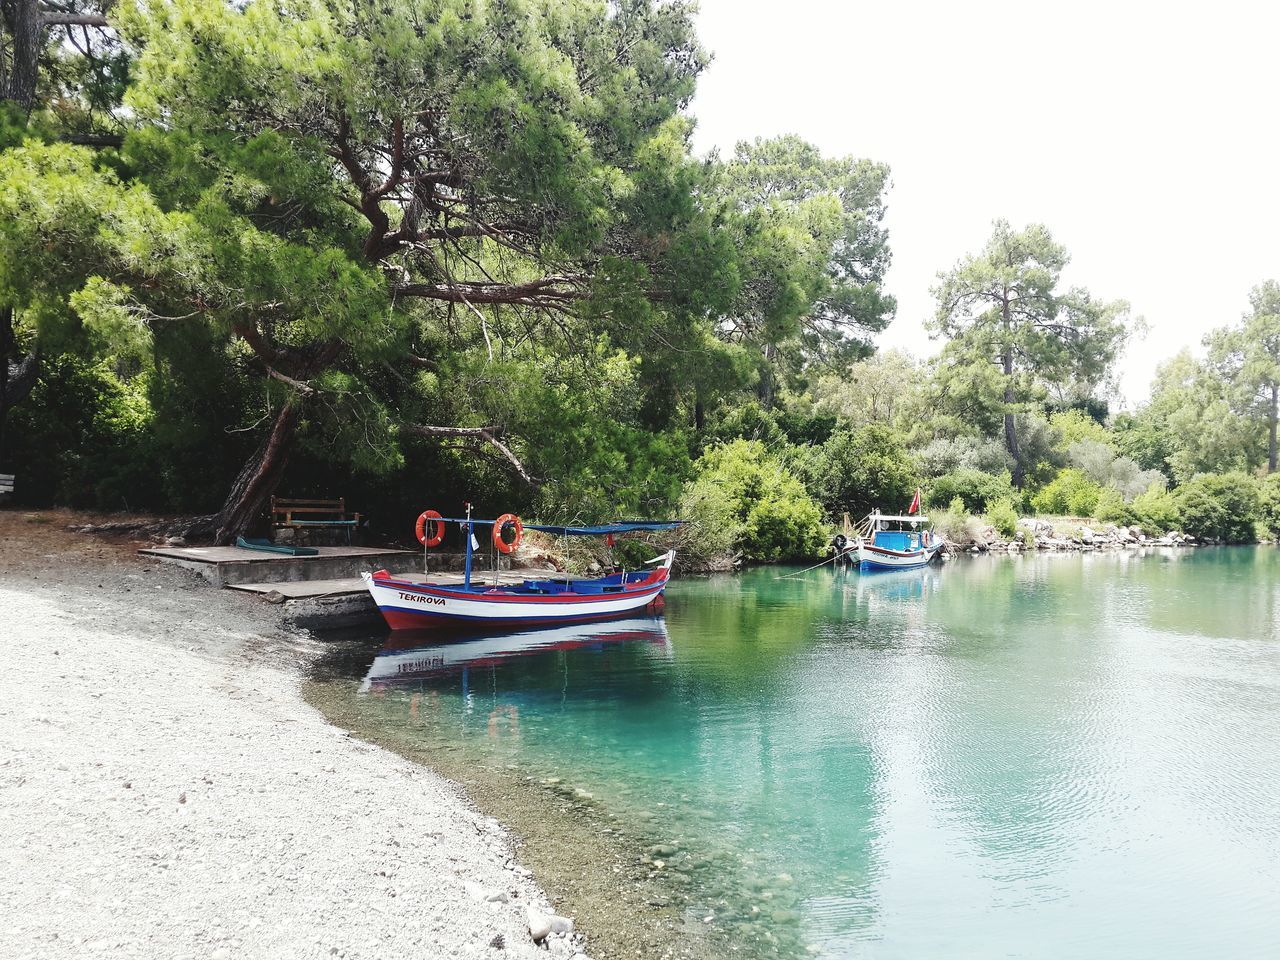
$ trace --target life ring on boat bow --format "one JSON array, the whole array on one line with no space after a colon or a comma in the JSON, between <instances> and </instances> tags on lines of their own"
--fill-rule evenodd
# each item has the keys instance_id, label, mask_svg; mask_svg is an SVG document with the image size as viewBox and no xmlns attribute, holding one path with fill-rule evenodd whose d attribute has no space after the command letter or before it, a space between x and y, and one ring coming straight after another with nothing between
<instances>
[{"instance_id":1,"label":"life ring on boat bow","mask_svg":"<svg viewBox=\"0 0 1280 960\"><path fill-rule=\"evenodd\" d=\"M434 510L430 509L423 512L417 519L415 530L418 541L426 548L432 548L438 546L444 539L445 529L441 514ZM429 524L432 528L432 533L428 538L427 531Z\"/></svg>"},{"instance_id":2,"label":"life ring on boat bow","mask_svg":"<svg viewBox=\"0 0 1280 960\"><path fill-rule=\"evenodd\" d=\"M494 523L492 533L493 544L500 553L509 554L520 546L523 536L523 527L521 519L517 515L510 513L506 513L498 518ZM503 533L508 526L514 527L514 539L509 543L503 538Z\"/></svg>"}]
</instances>

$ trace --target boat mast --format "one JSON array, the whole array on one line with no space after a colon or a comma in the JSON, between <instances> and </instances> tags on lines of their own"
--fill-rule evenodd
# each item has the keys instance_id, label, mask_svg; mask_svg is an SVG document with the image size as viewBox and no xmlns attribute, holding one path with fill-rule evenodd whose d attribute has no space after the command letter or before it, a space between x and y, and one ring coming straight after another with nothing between
<instances>
[{"instance_id":1,"label":"boat mast","mask_svg":"<svg viewBox=\"0 0 1280 960\"><path fill-rule=\"evenodd\" d=\"M465 540L465 557L464 590L471 591L471 581L473 545L472 525L471 521L472 503L465 503L467 519L464 536Z\"/></svg>"}]
</instances>

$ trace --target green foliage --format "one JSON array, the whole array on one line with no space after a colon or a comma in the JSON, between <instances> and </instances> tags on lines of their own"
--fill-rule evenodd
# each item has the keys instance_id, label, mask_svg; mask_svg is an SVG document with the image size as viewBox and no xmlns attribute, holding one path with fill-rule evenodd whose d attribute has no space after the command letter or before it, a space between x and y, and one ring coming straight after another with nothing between
<instances>
[{"instance_id":1,"label":"green foliage","mask_svg":"<svg viewBox=\"0 0 1280 960\"><path fill-rule=\"evenodd\" d=\"M1075 468L1069 468L1062 471L1049 483L1032 496L1032 505L1036 511L1043 514L1088 517L1092 516L1103 489L1082 471Z\"/></svg>"},{"instance_id":2,"label":"green foliage","mask_svg":"<svg viewBox=\"0 0 1280 960\"><path fill-rule=\"evenodd\" d=\"M825 374L815 384L812 391L819 410L832 413L852 425L859 426L870 423L879 423L889 426L901 426L903 418L915 404L921 372L918 363L904 352L895 350L878 354L853 364L842 372Z\"/></svg>"},{"instance_id":3,"label":"green foliage","mask_svg":"<svg viewBox=\"0 0 1280 960\"><path fill-rule=\"evenodd\" d=\"M1129 506L1133 516L1133 522L1140 526L1147 535L1159 535L1182 526L1182 515L1177 496L1167 490L1163 483L1154 483L1143 493L1137 496Z\"/></svg>"},{"instance_id":4,"label":"green foliage","mask_svg":"<svg viewBox=\"0 0 1280 960\"><path fill-rule=\"evenodd\" d=\"M830 515L836 516L846 511L855 517L865 516L876 508L886 513L904 511L910 503L919 484L919 476L899 434L882 425L869 425L853 430L842 430L832 435L825 443L806 452L800 459L800 468L808 488Z\"/></svg>"},{"instance_id":5,"label":"green foliage","mask_svg":"<svg viewBox=\"0 0 1280 960\"><path fill-rule=\"evenodd\" d=\"M153 481L146 428L150 412L143 380L121 381L106 366L64 355L49 360L29 404L18 407L11 420L11 462L20 465L23 499L34 505L62 504L103 509L151 509L163 504L162 492Z\"/></svg>"},{"instance_id":6,"label":"green foliage","mask_svg":"<svg viewBox=\"0 0 1280 960\"><path fill-rule=\"evenodd\" d=\"M1008 472L993 474L971 469L961 469L934 479L925 491L926 497L931 506L959 500L964 511L971 513L981 513L1000 501L1012 502L1016 495Z\"/></svg>"},{"instance_id":7,"label":"green foliage","mask_svg":"<svg viewBox=\"0 0 1280 960\"><path fill-rule=\"evenodd\" d=\"M1018 513L1011 499L1000 499L988 504L984 519L991 526L1003 537L1013 537L1017 531Z\"/></svg>"},{"instance_id":8,"label":"green foliage","mask_svg":"<svg viewBox=\"0 0 1280 960\"><path fill-rule=\"evenodd\" d=\"M821 545L821 515L904 509L920 481L951 539L973 541L979 511L1007 537L1019 504L1012 478L1047 512L1087 515L1160 533L1186 522L1243 537L1250 511L1280 527L1280 493L1269 479L1253 509L1240 481L1192 477L1271 466L1280 382L1280 283L1260 284L1242 323L1210 334L1206 362L1181 353L1160 368L1149 402L1107 425L1103 386L1126 332L1126 307L1062 285L1067 252L1040 225L1017 231L998 221L987 245L940 279L934 330L949 339L935 361L922 365L897 351L868 356L895 307L885 290L887 167L864 159L828 157L795 136L743 142L728 156L696 157L687 107L707 58L694 36L694 8L684 0L477 5L469 0L392 0L371 11L324 3L133 0L109 8L121 31L93 35L91 56L48 33L34 110L0 106L0 363L16 370L33 351L44 359L43 381L8 414L11 458L22 463L21 497L91 506L210 512L287 399L305 407L286 485L297 494L348 495L387 520L416 511L422 496L579 520L690 510L706 554L807 558ZM69 146L67 136L123 132L118 150ZM469 440L430 426L471 428ZM1185 484L1171 494L1157 477Z\"/></svg>"},{"instance_id":9,"label":"green foliage","mask_svg":"<svg viewBox=\"0 0 1280 960\"><path fill-rule=\"evenodd\" d=\"M939 437L929 442L917 451L916 456L925 475L935 477L964 470L977 471L993 475L1010 472L1014 462L1001 441L993 438L972 436Z\"/></svg>"},{"instance_id":10,"label":"green foliage","mask_svg":"<svg viewBox=\"0 0 1280 960\"><path fill-rule=\"evenodd\" d=\"M1265 478L1261 485L1260 505L1263 524L1272 537L1280 538L1280 473L1272 473Z\"/></svg>"},{"instance_id":11,"label":"green foliage","mask_svg":"<svg viewBox=\"0 0 1280 960\"><path fill-rule=\"evenodd\" d=\"M1232 408L1225 379L1208 365L1198 360L1185 349L1158 367L1150 400L1129 417L1117 418L1116 446L1146 469L1161 469L1171 481L1185 482L1198 473L1251 469L1265 459L1265 439L1260 425Z\"/></svg>"},{"instance_id":12,"label":"green foliage","mask_svg":"<svg viewBox=\"0 0 1280 960\"><path fill-rule=\"evenodd\" d=\"M1055 242L1045 227L1036 224L1017 232L1005 221L996 221L992 237L981 253L964 258L934 289L938 307L931 329L951 339L947 349L953 368L989 382L994 361L1000 365L999 389L1012 454L1015 450L1017 430L1011 416L1043 390L1043 384L1070 379L1094 384L1102 380L1125 338L1128 305L1121 301L1100 302L1080 288L1060 289L1061 274L1069 259L1064 248ZM1024 471L1021 462L1014 473L1019 487ZM995 401L994 389L988 390L989 404Z\"/></svg>"},{"instance_id":13,"label":"green foliage","mask_svg":"<svg viewBox=\"0 0 1280 960\"><path fill-rule=\"evenodd\" d=\"M1154 483L1162 480L1163 476L1158 470L1141 470L1136 462L1125 456L1117 455L1110 444L1091 439L1080 439L1070 445L1067 452L1070 464L1081 470L1098 485L1113 488L1125 499L1131 499L1147 489Z\"/></svg>"},{"instance_id":14,"label":"green foliage","mask_svg":"<svg viewBox=\"0 0 1280 960\"><path fill-rule=\"evenodd\" d=\"M969 546L980 540L981 524L966 508L964 501L956 496L944 510L931 510L930 520L935 532L948 542L960 546Z\"/></svg>"},{"instance_id":15,"label":"green foliage","mask_svg":"<svg viewBox=\"0 0 1280 960\"><path fill-rule=\"evenodd\" d=\"M1252 310L1238 327L1216 329L1205 339L1209 349L1209 363L1222 384L1227 404L1233 413L1253 423L1259 431L1265 430L1268 439L1267 468L1273 472L1280 466L1277 443L1277 421L1280 417L1280 282L1268 281L1253 289L1250 296Z\"/></svg>"},{"instance_id":16,"label":"green foliage","mask_svg":"<svg viewBox=\"0 0 1280 960\"><path fill-rule=\"evenodd\" d=\"M694 552L704 557L741 552L746 559L761 562L812 558L825 546L827 537L820 506L807 494L802 483L757 441L738 440L709 449L695 465L696 475L685 487L681 500L682 515L696 524Z\"/></svg>"},{"instance_id":17,"label":"green foliage","mask_svg":"<svg viewBox=\"0 0 1280 960\"><path fill-rule=\"evenodd\" d=\"M882 225L889 172L886 166L850 157L825 158L816 147L794 136L740 142L729 160L711 159L707 187L709 205L714 204L718 230L732 238L744 283L729 309L722 333L733 339L751 341L762 349L763 398L771 399L770 383L778 378L774 365L798 370L808 360L839 366L870 352L869 335L883 329L893 314L894 301L880 286L889 262L887 235Z\"/></svg>"},{"instance_id":18,"label":"green foliage","mask_svg":"<svg viewBox=\"0 0 1280 960\"><path fill-rule=\"evenodd\" d=\"M1177 499L1184 530L1196 537L1235 543L1252 542L1256 537L1255 522L1262 518L1262 503L1258 483L1250 476L1240 471L1221 474L1200 474L1178 488Z\"/></svg>"},{"instance_id":19,"label":"green foliage","mask_svg":"<svg viewBox=\"0 0 1280 960\"><path fill-rule=\"evenodd\" d=\"M1118 526L1128 526L1134 524L1137 520L1135 512L1126 502L1121 493L1115 487L1104 487L1099 495L1091 516L1101 522L1114 524Z\"/></svg>"},{"instance_id":20,"label":"green foliage","mask_svg":"<svg viewBox=\"0 0 1280 960\"><path fill-rule=\"evenodd\" d=\"M1111 437L1104 425L1099 422L1082 410L1075 408L1053 413L1049 416L1049 423L1058 431L1063 445L1069 447L1080 441L1087 441L1110 446L1112 442Z\"/></svg>"}]
</instances>

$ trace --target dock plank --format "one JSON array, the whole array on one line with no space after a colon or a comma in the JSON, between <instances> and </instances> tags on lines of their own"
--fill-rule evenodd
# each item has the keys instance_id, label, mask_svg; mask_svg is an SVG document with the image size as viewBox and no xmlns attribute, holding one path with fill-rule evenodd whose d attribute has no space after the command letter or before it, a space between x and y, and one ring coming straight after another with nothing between
<instances>
[{"instance_id":1,"label":"dock plank","mask_svg":"<svg viewBox=\"0 0 1280 960\"><path fill-rule=\"evenodd\" d=\"M259 582L226 584L227 588L258 594L277 592L288 600L309 599L365 593L364 581L359 577L349 578L280 582ZM566 575L551 569L527 568L498 573L498 583L502 585L518 584L527 579L565 579ZM462 572L433 573L429 576L431 582L444 585L461 585L465 580ZM493 573L489 571L473 574L473 584L493 584ZM428 578L420 573L401 573L397 578L413 582L423 582ZM570 581L581 578L569 576Z\"/></svg>"}]
</instances>

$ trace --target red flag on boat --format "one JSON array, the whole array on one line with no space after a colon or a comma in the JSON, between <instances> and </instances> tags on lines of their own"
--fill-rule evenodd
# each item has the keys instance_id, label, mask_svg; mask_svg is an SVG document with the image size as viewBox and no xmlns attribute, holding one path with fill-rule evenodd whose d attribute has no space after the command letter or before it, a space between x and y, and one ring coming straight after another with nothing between
<instances>
[{"instance_id":1,"label":"red flag on boat","mask_svg":"<svg viewBox=\"0 0 1280 960\"><path fill-rule=\"evenodd\" d=\"M908 515L917 513L919 511L921 503L921 492L920 488L917 488L913 499L907 511Z\"/></svg>"}]
</instances>

